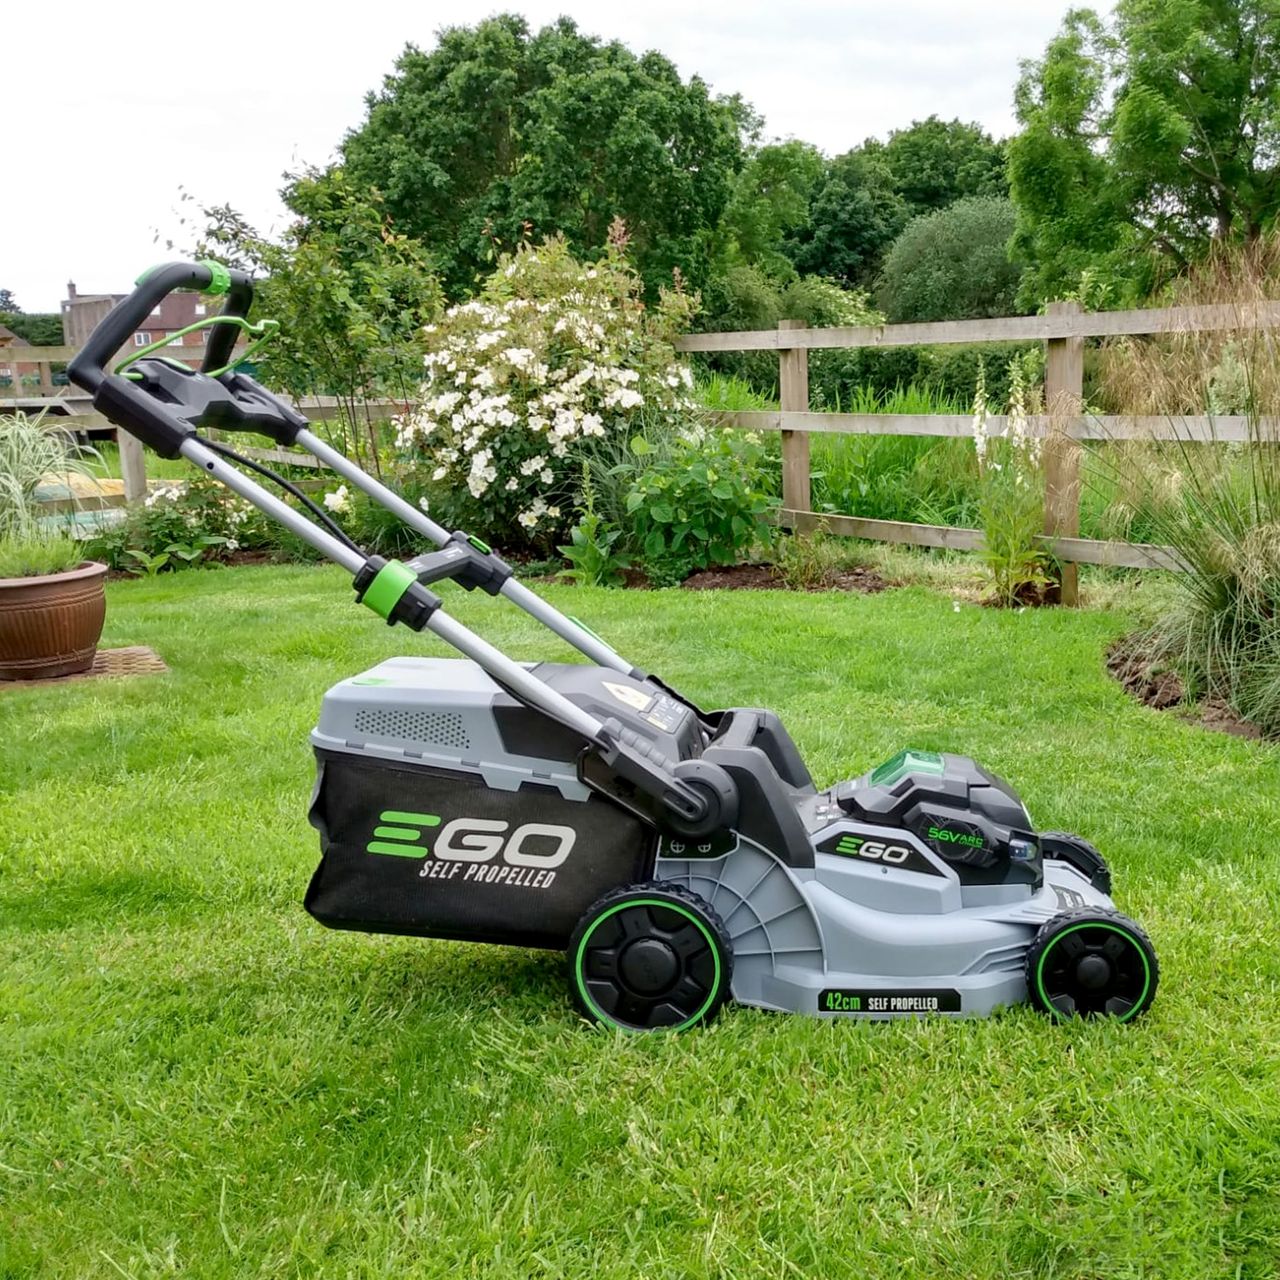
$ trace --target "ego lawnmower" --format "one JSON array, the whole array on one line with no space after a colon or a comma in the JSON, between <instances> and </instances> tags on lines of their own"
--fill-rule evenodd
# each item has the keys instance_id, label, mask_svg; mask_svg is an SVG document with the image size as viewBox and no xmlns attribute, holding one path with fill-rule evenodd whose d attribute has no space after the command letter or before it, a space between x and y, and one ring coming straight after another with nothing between
<instances>
[{"instance_id":1,"label":"ego lawnmower","mask_svg":"<svg viewBox=\"0 0 1280 1280\"><path fill-rule=\"evenodd\" d=\"M826 1017L886 1018L926 1014L977 1015L1024 1000L1055 1018L1103 1015L1131 1021L1153 1002L1158 963L1144 931L1113 908L1107 864L1082 838L1037 830L1010 785L965 757L907 750L862 776L819 789L775 713L750 707L705 711L529 591L479 537L445 530L315 436L304 417L229 363L253 297L249 278L211 262L157 267L102 321L68 371L102 414L165 457L183 456L353 574L356 598L387 622L434 633L465 657L397 657L338 683L326 693L312 740L318 769L309 818L321 835L322 857L305 897L308 912L328 927L567 950L570 994L587 1018L624 1029L685 1028L711 1019L725 1001ZM241 467L291 485L200 431L263 433L283 447L300 446L429 540L437 548L405 563L364 554L322 510L293 490L319 524L263 488ZM430 587L444 579L509 600L584 654L587 663L517 663L452 618ZM227 295L199 373L147 349L110 373L106 363L168 293L179 288Z\"/></svg>"}]
</instances>

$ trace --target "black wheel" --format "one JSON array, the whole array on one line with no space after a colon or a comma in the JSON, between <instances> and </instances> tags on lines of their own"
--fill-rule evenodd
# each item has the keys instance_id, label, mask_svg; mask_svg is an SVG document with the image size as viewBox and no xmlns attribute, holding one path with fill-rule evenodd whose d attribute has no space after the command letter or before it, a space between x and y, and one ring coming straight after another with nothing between
<instances>
[{"instance_id":1,"label":"black wheel","mask_svg":"<svg viewBox=\"0 0 1280 1280\"><path fill-rule=\"evenodd\" d=\"M1031 1004L1055 1018L1114 1016L1121 1021L1131 1021L1149 1007L1155 995L1158 981L1158 964L1154 950L1144 931L1133 921L1117 912L1094 909L1081 909L1060 914L1044 924L1033 941L1026 958L1026 978Z\"/></svg>"},{"instance_id":2,"label":"black wheel","mask_svg":"<svg viewBox=\"0 0 1280 1280\"><path fill-rule=\"evenodd\" d=\"M591 1020L630 1030L683 1029L712 1020L729 995L732 972L732 949L725 927L709 903L693 892L672 882L646 882L609 892L586 911L575 929L568 951L571 993L580 1010Z\"/></svg>"},{"instance_id":3,"label":"black wheel","mask_svg":"<svg viewBox=\"0 0 1280 1280\"><path fill-rule=\"evenodd\" d=\"M1040 833L1041 848L1045 857L1064 861L1081 873L1095 889L1108 895L1112 892L1111 873L1103 855L1090 843L1079 836L1065 832L1050 831Z\"/></svg>"}]
</instances>

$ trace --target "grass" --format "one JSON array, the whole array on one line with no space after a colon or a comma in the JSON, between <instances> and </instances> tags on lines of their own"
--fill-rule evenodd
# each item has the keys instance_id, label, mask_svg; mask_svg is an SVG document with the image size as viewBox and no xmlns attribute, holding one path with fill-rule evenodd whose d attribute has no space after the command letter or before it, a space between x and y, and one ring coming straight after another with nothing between
<instances>
[{"instance_id":1,"label":"grass","mask_svg":"<svg viewBox=\"0 0 1280 1280\"><path fill-rule=\"evenodd\" d=\"M312 771L305 737L327 684L395 652L441 649L371 622L336 571L298 566L201 572L111 585L105 644L152 644L173 667L169 676L0 691L0 1276L6 1277L794 1277L1272 1277L1280 1247L1280 980L1277 749L1210 733L1132 703L1102 672L1105 646L1130 625L1125 612L1004 612L964 606L920 587L873 596L548 590L632 656L709 705L765 704L781 711L822 783L863 770L903 745L971 753L1017 781L1040 824L1081 830L1111 857L1120 905L1149 927L1161 956L1163 984L1152 1014L1135 1026L1053 1026L1024 1007L979 1022L826 1023L732 1008L707 1033L630 1038L590 1030L570 1013L559 956L487 947L325 932L299 906L317 851L304 815ZM524 659L559 656L558 644L511 609L448 590L459 615Z\"/></svg>"}]
</instances>

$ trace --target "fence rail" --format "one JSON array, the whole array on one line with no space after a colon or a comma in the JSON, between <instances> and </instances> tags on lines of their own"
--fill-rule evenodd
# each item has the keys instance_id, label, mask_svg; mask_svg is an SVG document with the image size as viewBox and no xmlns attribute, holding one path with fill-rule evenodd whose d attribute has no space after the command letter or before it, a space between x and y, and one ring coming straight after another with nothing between
<instances>
[{"instance_id":1,"label":"fence rail","mask_svg":"<svg viewBox=\"0 0 1280 1280\"><path fill-rule=\"evenodd\" d=\"M1060 562L1060 598L1065 605L1078 602L1078 563L1179 570L1182 562L1170 547L1079 538L1082 441L1140 439L1241 443L1251 438L1251 422L1244 417L1083 415L1083 343L1088 338L1270 328L1280 328L1280 302L1085 313L1073 302L1050 303L1044 315L914 324L809 329L794 321L781 321L777 329L691 335L677 340L677 349L688 352L778 351L780 406L777 411L721 412L716 415L722 425L782 434L782 523L803 532L822 527L836 534L904 544L971 550L984 546L981 530L868 519L851 514L829 514L812 511L809 438L812 433L900 435L961 438L973 434L969 415L850 414L811 411L808 390L808 352L825 349L860 349L1041 340L1046 346L1045 413L1028 418L1028 430L1045 441L1045 521L1042 542ZM990 435L1006 434L1010 419L993 415L986 420ZM1277 423L1267 418L1262 428L1275 431Z\"/></svg>"}]
</instances>

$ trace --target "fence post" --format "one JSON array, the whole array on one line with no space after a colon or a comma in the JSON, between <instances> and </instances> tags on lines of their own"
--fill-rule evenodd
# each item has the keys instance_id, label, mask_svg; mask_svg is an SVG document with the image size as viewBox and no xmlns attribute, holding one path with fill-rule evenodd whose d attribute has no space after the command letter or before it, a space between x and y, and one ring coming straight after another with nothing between
<instances>
[{"instance_id":1,"label":"fence post","mask_svg":"<svg viewBox=\"0 0 1280 1280\"><path fill-rule=\"evenodd\" d=\"M132 505L144 499L147 493L144 450L141 443L129 432L119 428L116 432L120 466L126 503Z\"/></svg>"},{"instance_id":2,"label":"fence post","mask_svg":"<svg viewBox=\"0 0 1280 1280\"><path fill-rule=\"evenodd\" d=\"M809 433L783 430L781 434L782 486L782 505L784 509L806 512L811 510ZM804 347L781 347L779 356L780 376L780 407L783 412L792 411L807 412L809 408L808 367L808 349ZM804 321L780 320L778 326L780 331L806 328Z\"/></svg>"},{"instance_id":3,"label":"fence post","mask_svg":"<svg viewBox=\"0 0 1280 1280\"><path fill-rule=\"evenodd\" d=\"M1053 338L1047 340L1045 393L1047 414L1050 422L1049 433L1044 443L1045 491L1045 534L1050 537L1077 537L1079 532L1080 476L1081 445L1067 430L1079 417L1082 405L1083 381L1083 338ZM1058 597L1062 605L1075 606L1078 602L1078 565L1062 561ZM1050 315L1080 314L1080 305L1073 301L1050 302L1045 311Z\"/></svg>"}]
</instances>

